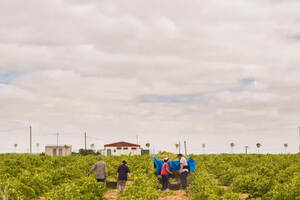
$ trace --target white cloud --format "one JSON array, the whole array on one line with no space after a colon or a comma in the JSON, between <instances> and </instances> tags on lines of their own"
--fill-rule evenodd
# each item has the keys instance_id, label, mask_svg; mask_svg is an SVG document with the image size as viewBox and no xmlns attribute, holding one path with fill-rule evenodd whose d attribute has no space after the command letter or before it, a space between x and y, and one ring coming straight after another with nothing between
<instances>
[{"instance_id":1,"label":"white cloud","mask_svg":"<svg viewBox=\"0 0 300 200\"><path fill-rule=\"evenodd\" d=\"M15 77L7 84L0 84L0 117L1 125L0 134L6 137L7 142L1 143L0 152L12 150L13 143L18 142L21 150L26 151L27 143L26 127L33 124L36 136L35 141L42 144L55 143L55 132L60 131L63 143L72 143L76 149L82 145L82 132L87 131L91 137L103 139L94 141L100 147L106 142L118 139L135 141L135 135L139 135L142 143L149 141L155 145L157 150L174 150L174 142L185 139L189 141L190 150L196 152L202 151L198 144L206 143L211 152L222 152L230 150L227 143L234 141L240 145L239 151L246 144L254 144L259 140L266 143L265 152L281 152L280 143L290 143L290 150L295 152L297 131L300 110L297 105L300 99L299 67L300 33L300 2L295 0L287 1L274 0L230 1L137 1L62 1L56 0L43 2L32 0L22 3L12 0L5 0L0 2L0 74L4 74L10 71L21 72L19 76ZM141 97L154 99L147 101L141 101Z\"/></svg>"}]
</instances>

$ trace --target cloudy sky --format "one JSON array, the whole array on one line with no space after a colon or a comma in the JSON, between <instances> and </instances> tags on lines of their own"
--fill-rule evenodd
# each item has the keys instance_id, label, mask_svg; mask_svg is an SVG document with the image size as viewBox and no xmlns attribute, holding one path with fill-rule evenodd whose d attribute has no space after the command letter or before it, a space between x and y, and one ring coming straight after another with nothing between
<instances>
[{"instance_id":1,"label":"cloudy sky","mask_svg":"<svg viewBox=\"0 0 300 200\"><path fill-rule=\"evenodd\" d=\"M296 152L298 147L298 129L300 122L300 0L211 0L207 1L191 0L187 1L179 0L129 0L51 0L47 1L33 0L20 1L16 0L0 0L0 152L15 152L13 145L18 143L17 152L27 152L29 147L29 126L33 126L33 151L38 151L35 144L40 143L40 151L48 144L56 144L56 133L59 132L59 144L72 144L75 150L82 147L84 143L83 133L87 132L88 145L94 143L97 148L102 148L104 144L119 141L136 142L137 134L140 145L150 142L155 151L163 150L175 151L175 142L187 140L188 152L202 153L201 143L207 144L206 153L230 152L229 142L236 143L235 152L243 152L245 144L250 146L250 152L256 152L255 144L260 141L262 152L280 153L284 151L283 144L289 143L288 152Z\"/></svg>"}]
</instances>

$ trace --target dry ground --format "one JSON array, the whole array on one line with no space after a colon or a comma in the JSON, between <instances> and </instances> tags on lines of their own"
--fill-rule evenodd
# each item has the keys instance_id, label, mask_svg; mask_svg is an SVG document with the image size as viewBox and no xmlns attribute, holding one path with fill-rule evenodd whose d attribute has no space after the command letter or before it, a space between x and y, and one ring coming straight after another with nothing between
<instances>
[{"instance_id":1,"label":"dry ground","mask_svg":"<svg viewBox=\"0 0 300 200\"><path fill-rule=\"evenodd\" d=\"M187 197L184 190L180 190L174 191L167 190L165 193L167 194L165 195L161 195L164 197L161 197L157 200L187 200L189 199L188 195ZM105 195L105 198L108 200L113 200L117 199L119 193L117 189L111 189L113 190L109 190ZM241 198L245 200L246 199L248 198L249 194L241 194ZM224 190L227 190L231 188L228 186L222 186ZM127 185L128 186L131 182L128 182Z\"/></svg>"},{"instance_id":2,"label":"dry ground","mask_svg":"<svg viewBox=\"0 0 300 200\"><path fill-rule=\"evenodd\" d=\"M104 196L107 200L113 200L117 198L118 194L118 190L114 189L113 190L109 190Z\"/></svg>"},{"instance_id":3,"label":"dry ground","mask_svg":"<svg viewBox=\"0 0 300 200\"><path fill-rule=\"evenodd\" d=\"M179 191L172 191L171 194L164 197L159 198L159 200L188 200L189 198L185 195L185 191L181 190L177 190Z\"/></svg>"}]
</instances>

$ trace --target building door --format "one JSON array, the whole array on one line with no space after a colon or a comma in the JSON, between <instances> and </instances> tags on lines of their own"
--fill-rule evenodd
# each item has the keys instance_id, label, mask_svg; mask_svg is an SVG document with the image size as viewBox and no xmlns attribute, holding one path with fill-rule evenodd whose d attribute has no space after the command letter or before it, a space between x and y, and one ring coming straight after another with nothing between
<instances>
[{"instance_id":1,"label":"building door","mask_svg":"<svg viewBox=\"0 0 300 200\"><path fill-rule=\"evenodd\" d=\"M107 149L107 156L111 156L112 152L111 153L111 149Z\"/></svg>"},{"instance_id":2,"label":"building door","mask_svg":"<svg viewBox=\"0 0 300 200\"><path fill-rule=\"evenodd\" d=\"M54 148L53 151L53 156L56 156L57 152L56 153L56 148Z\"/></svg>"}]
</instances>

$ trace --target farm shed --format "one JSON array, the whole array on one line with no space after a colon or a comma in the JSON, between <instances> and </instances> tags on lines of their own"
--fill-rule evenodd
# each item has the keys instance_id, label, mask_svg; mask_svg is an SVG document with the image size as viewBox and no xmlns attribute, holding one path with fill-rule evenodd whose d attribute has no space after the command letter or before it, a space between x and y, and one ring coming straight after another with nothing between
<instances>
[{"instance_id":1,"label":"farm shed","mask_svg":"<svg viewBox=\"0 0 300 200\"><path fill-rule=\"evenodd\" d=\"M72 154L72 146L64 145L47 145L45 148L45 154L51 156L67 156Z\"/></svg>"},{"instance_id":2,"label":"farm shed","mask_svg":"<svg viewBox=\"0 0 300 200\"><path fill-rule=\"evenodd\" d=\"M116 156L125 155L141 155L142 150L140 145L126 142L119 142L115 143L109 144L104 145L104 149L101 151L102 155L110 156L112 155Z\"/></svg>"}]
</instances>

